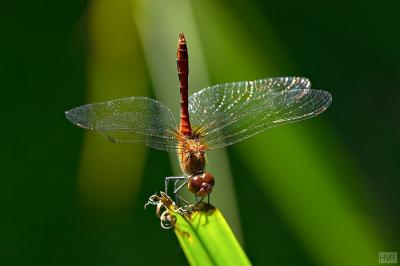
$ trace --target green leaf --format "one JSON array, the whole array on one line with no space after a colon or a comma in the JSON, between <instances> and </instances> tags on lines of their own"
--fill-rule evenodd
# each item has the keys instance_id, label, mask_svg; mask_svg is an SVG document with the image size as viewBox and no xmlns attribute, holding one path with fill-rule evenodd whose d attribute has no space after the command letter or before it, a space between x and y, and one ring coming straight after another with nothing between
<instances>
[{"instance_id":1,"label":"green leaf","mask_svg":"<svg viewBox=\"0 0 400 266\"><path fill-rule=\"evenodd\" d=\"M184 252L188 260L191 265L251 265L249 260L220 211L212 206L202 203L199 209L188 215L183 216L178 214L176 216L176 222L174 230Z\"/></svg>"}]
</instances>

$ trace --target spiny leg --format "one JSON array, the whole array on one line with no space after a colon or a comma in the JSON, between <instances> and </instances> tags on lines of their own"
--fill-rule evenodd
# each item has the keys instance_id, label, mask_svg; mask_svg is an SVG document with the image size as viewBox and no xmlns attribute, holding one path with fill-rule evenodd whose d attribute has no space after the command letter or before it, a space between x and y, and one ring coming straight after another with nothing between
<instances>
[{"instance_id":1,"label":"spiny leg","mask_svg":"<svg viewBox=\"0 0 400 266\"><path fill-rule=\"evenodd\" d=\"M176 185L174 188L174 194L178 193L189 181L189 180L187 177L186 179L183 183L178 186L180 187L176 187ZM177 184L179 182L175 182L175 185ZM181 180L176 180L179 181Z\"/></svg>"},{"instance_id":2,"label":"spiny leg","mask_svg":"<svg viewBox=\"0 0 400 266\"><path fill-rule=\"evenodd\" d=\"M196 194L195 197L195 202L194 206L196 206L200 203L202 202L205 197L206 196L204 196L199 199L197 198L199 198ZM209 194L207 195L208 199L208 205L209 203Z\"/></svg>"},{"instance_id":3,"label":"spiny leg","mask_svg":"<svg viewBox=\"0 0 400 266\"><path fill-rule=\"evenodd\" d=\"M178 179L176 181L175 179L173 190L174 188L173 193L175 198L175 202L179 205L180 205L178 201L178 193L177 195L176 190L178 183L182 180Z\"/></svg>"},{"instance_id":4,"label":"spiny leg","mask_svg":"<svg viewBox=\"0 0 400 266\"><path fill-rule=\"evenodd\" d=\"M184 204L183 208L185 208L189 206L190 204L189 202L184 199L184 198L177 194L176 195L176 202L177 202L179 207L182 207L180 203L183 202ZM179 204L178 202L179 199Z\"/></svg>"},{"instance_id":5,"label":"spiny leg","mask_svg":"<svg viewBox=\"0 0 400 266\"><path fill-rule=\"evenodd\" d=\"M178 183L183 179L177 180L175 181L174 186L174 193L176 202L178 202L178 199L183 201L187 206L188 204L189 203L185 200L178 194L181 189L189 182L189 180L187 177L185 181L184 179L184 182L177 187ZM178 205L180 205L179 203Z\"/></svg>"},{"instance_id":6,"label":"spiny leg","mask_svg":"<svg viewBox=\"0 0 400 266\"><path fill-rule=\"evenodd\" d=\"M195 207L201 203L203 201L204 197L201 197L200 200L197 200L197 195L196 198L196 203L194 205Z\"/></svg>"},{"instance_id":7,"label":"spiny leg","mask_svg":"<svg viewBox=\"0 0 400 266\"><path fill-rule=\"evenodd\" d=\"M168 196L168 186L170 181L174 181L175 179L175 182L181 180L186 179L186 177L182 176L174 176L172 177L165 177L165 192ZM175 184L174 186L174 192L175 190ZM175 192L174 193L175 195Z\"/></svg>"},{"instance_id":8,"label":"spiny leg","mask_svg":"<svg viewBox=\"0 0 400 266\"><path fill-rule=\"evenodd\" d=\"M201 197L199 201L197 194L196 196L195 194L195 202L194 206L196 206L202 202L205 197L206 196ZM208 194L207 195L207 203L209 206L210 202L210 195L212 193L210 193Z\"/></svg>"}]
</instances>

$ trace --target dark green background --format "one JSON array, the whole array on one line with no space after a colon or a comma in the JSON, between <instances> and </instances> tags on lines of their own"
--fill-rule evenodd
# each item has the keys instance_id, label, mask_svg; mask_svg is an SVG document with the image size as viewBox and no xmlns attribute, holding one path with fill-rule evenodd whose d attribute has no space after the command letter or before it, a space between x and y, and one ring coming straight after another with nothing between
<instances>
[{"instance_id":1,"label":"dark green background","mask_svg":"<svg viewBox=\"0 0 400 266\"><path fill-rule=\"evenodd\" d=\"M159 264L184 265L186 260L172 231L162 231L152 211L144 212L142 207L148 196L163 186L156 178L144 178L138 193L124 209L104 212L86 205L76 190L83 131L69 124L63 114L65 110L85 102L87 75L87 59L90 52L87 34L87 18L89 3L84 1L1 1L0 6L0 94L1 98L0 201L0 265L155 265ZM330 91L333 95L333 104L321 119L304 122L307 129L318 130L321 122L331 130L330 135L336 138L332 143L341 143L362 178L354 177L351 170L338 181L346 187L346 192L357 206L361 201L358 216L373 225L384 246L373 255L377 263L379 251L400 251L400 163L399 159L400 141L399 105L400 101L400 18L399 14L400 6L396 1L369 1L324 3L316 1L220 1L246 28L252 41L238 35L237 42L247 42L250 50L252 43L268 46L263 25L267 21L284 48L286 61L273 58L276 68L274 73L265 73L265 76L301 75L310 78L315 86ZM252 177L251 165L242 161L242 151L233 147L228 149L239 206L245 249L251 261L256 265L319 265L322 261L306 248L303 240L283 217L278 205L267 196ZM148 150L144 176L164 176L173 174L166 153ZM212 83L225 82L226 75L211 70ZM248 155L256 164L269 159L257 153ZM327 154L341 154L333 146L323 152ZM251 10L257 10L263 17L254 17ZM287 179L302 178L307 171ZM268 134L257 137L257 142L268 138ZM239 65L227 65L226 68L246 68ZM334 265L334 261L321 260L328 265ZM332 210L330 219L334 222L336 215ZM285 163L289 168L292 163L289 159ZM315 230L334 230L328 227ZM292 198L289 191L286 199ZM349 167L336 164L335 167Z\"/></svg>"}]
</instances>

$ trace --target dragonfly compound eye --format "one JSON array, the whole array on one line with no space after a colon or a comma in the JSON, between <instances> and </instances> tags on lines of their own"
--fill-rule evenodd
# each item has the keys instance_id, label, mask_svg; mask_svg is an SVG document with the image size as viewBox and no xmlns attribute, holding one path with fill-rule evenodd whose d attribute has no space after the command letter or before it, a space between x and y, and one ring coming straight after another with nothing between
<instances>
[{"instance_id":1,"label":"dragonfly compound eye","mask_svg":"<svg viewBox=\"0 0 400 266\"><path fill-rule=\"evenodd\" d=\"M212 174L208 172L202 172L204 173L194 175L191 177L188 183L188 188L191 192L200 197L203 197L207 195L212 192L212 189L214 185L214 178Z\"/></svg>"}]
</instances>

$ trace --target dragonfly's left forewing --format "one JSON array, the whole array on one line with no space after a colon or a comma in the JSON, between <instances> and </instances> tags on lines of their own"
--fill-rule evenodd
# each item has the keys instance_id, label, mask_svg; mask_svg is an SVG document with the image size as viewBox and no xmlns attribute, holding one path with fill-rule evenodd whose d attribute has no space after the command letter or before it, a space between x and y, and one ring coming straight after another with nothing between
<instances>
[{"instance_id":1,"label":"dragonfly's left forewing","mask_svg":"<svg viewBox=\"0 0 400 266\"><path fill-rule=\"evenodd\" d=\"M207 145L209 149L213 149L230 145L268 129L277 126L313 117L327 109L331 102L331 94L325 91L310 89L310 83L308 79L295 77L291 78L274 78L259 80L251 82L237 82L217 85L206 88L192 95L189 99L189 110L192 123L196 126L201 133L202 138Z\"/></svg>"}]
</instances>

